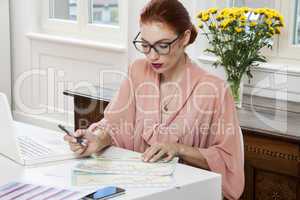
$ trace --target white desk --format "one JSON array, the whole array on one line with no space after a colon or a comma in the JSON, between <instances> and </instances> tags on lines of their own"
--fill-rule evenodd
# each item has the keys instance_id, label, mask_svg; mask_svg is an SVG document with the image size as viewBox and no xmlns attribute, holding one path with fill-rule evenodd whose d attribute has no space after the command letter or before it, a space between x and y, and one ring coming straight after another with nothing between
<instances>
[{"instance_id":1,"label":"white desk","mask_svg":"<svg viewBox=\"0 0 300 200\"><path fill-rule=\"evenodd\" d=\"M173 176L174 180L174 185L164 188L126 188L126 194L113 199L116 200L127 200L131 199L140 200L163 200L168 199L177 200L187 199L191 200L195 199L210 200L221 200L222 196L221 189L221 176L217 174L208 171L195 168L181 164L178 165ZM23 181L28 181L39 184L47 184L65 187L71 187L71 168L81 160L71 160L52 163L29 168L25 168L0 155L0 185L6 184L7 182L20 180Z\"/></svg>"}]
</instances>

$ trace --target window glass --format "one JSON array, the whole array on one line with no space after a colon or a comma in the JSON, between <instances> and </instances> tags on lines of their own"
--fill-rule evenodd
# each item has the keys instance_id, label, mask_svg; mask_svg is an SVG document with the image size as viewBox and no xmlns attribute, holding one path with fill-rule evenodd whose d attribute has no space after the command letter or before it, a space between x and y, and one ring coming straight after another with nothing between
<instances>
[{"instance_id":1,"label":"window glass","mask_svg":"<svg viewBox=\"0 0 300 200\"><path fill-rule=\"evenodd\" d=\"M214 0L213 3L208 3L211 4L216 4L214 5L208 5L210 6L214 6L219 8L230 7L240 7L245 6L255 8L260 8L264 7L269 8L274 8L275 6L275 1L273 0L225 0Z\"/></svg>"},{"instance_id":2,"label":"window glass","mask_svg":"<svg viewBox=\"0 0 300 200\"><path fill-rule=\"evenodd\" d=\"M117 25L119 22L119 11L118 0L89 0L89 23L94 24L100 24Z\"/></svg>"},{"instance_id":3,"label":"window glass","mask_svg":"<svg viewBox=\"0 0 300 200\"><path fill-rule=\"evenodd\" d=\"M51 18L67 20L76 21L77 19L77 0L50 0L50 12L49 17Z\"/></svg>"},{"instance_id":4,"label":"window glass","mask_svg":"<svg viewBox=\"0 0 300 200\"><path fill-rule=\"evenodd\" d=\"M269 8L274 8L274 2L275 4L274 0L232 0L231 5L232 3L232 6L238 7L245 6L253 8L264 8L262 7Z\"/></svg>"},{"instance_id":5,"label":"window glass","mask_svg":"<svg viewBox=\"0 0 300 200\"><path fill-rule=\"evenodd\" d=\"M294 29L294 34L293 32L294 37L293 42L295 45L299 45L300 43L300 1L298 0L296 0L295 3L296 4L295 7L295 14L294 21L295 19L294 24L295 22Z\"/></svg>"}]
</instances>

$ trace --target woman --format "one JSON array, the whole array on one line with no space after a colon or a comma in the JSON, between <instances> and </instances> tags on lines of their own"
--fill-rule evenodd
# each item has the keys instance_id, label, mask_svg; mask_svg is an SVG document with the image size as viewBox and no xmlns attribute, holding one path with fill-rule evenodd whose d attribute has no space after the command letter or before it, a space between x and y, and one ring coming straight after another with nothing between
<instances>
[{"instance_id":1,"label":"woman","mask_svg":"<svg viewBox=\"0 0 300 200\"><path fill-rule=\"evenodd\" d=\"M108 146L113 145L143 153L143 160L147 162L154 162L160 159L170 160L175 156L179 157L182 162L201 168L210 170L222 174L222 186L224 196L229 199L238 199L244 188L243 156L241 150L241 139L240 130L234 103L227 86L224 81L205 71L191 61L185 53L186 46L194 42L197 35L196 28L192 25L187 11L178 0L151 0L141 13L140 22L140 33L135 37L134 44L137 50L145 54L146 58L137 60L129 67L127 79L122 83L118 93L106 109L104 115L104 119L97 123L93 124L86 130L78 130L74 133L75 137L83 137L86 145L77 145L75 138L65 135L65 140L69 142L72 150L82 156L87 156Z\"/></svg>"}]
</instances>

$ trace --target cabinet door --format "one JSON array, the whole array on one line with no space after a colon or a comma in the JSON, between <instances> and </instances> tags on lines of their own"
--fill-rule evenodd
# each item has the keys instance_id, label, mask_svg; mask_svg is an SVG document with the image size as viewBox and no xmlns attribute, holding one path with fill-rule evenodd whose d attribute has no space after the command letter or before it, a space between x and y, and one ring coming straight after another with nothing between
<instances>
[{"instance_id":1,"label":"cabinet door","mask_svg":"<svg viewBox=\"0 0 300 200\"><path fill-rule=\"evenodd\" d=\"M2 92L6 94L10 103L11 100L11 67L10 58L11 60L10 51L10 41L9 12L9 0L1 0L0 3L0 76L1 74L0 83L0 92Z\"/></svg>"},{"instance_id":2,"label":"cabinet door","mask_svg":"<svg viewBox=\"0 0 300 200\"><path fill-rule=\"evenodd\" d=\"M106 107L109 103L108 101L96 100L86 97L74 96L75 116L75 130L80 129L84 129L88 128L91 124L100 120L104 117L104 111Z\"/></svg>"},{"instance_id":3,"label":"cabinet door","mask_svg":"<svg viewBox=\"0 0 300 200\"><path fill-rule=\"evenodd\" d=\"M300 199L300 188L299 155L299 145L295 143L291 143L274 137L274 138L259 136L258 134L247 131L243 131L245 143L245 190L242 199L253 200L295 200Z\"/></svg>"},{"instance_id":4,"label":"cabinet door","mask_svg":"<svg viewBox=\"0 0 300 200\"><path fill-rule=\"evenodd\" d=\"M255 192L255 200L297 200L297 179L292 177L274 173L261 170L257 170L256 169L254 178L255 186L254 188Z\"/></svg>"}]
</instances>

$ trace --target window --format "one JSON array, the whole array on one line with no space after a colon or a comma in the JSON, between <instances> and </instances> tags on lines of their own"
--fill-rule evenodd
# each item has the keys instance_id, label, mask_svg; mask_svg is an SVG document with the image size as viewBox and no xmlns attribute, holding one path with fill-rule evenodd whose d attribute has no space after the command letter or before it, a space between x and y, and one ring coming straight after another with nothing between
<instances>
[{"instance_id":1,"label":"window","mask_svg":"<svg viewBox=\"0 0 300 200\"><path fill-rule=\"evenodd\" d=\"M280 37L278 50L279 52L279 56L285 58L290 58L300 60L300 10L300 1L298 0L282 0L281 5L281 12L284 16L286 25Z\"/></svg>"},{"instance_id":2,"label":"window","mask_svg":"<svg viewBox=\"0 0 300 200\"><path fill-rule=\"evenodd\" d=\"M298 0L294 3L296 3L295 8L294 26L293 37L293 44L295 45L299 45L300 43L300 1Z\"/></svg>"},{"instance_id":3,"label":"window","mask_svg":"<svg viewBox=\"0 0 300 200\"><path fill-rule=\"evenodd\" d=\"M240 7L245 6L254 8L263 7L274 8L275 4L274 6L274 1L266 0L233 0L230 2L232 5L233 6Z\"/></svg>"},{"instance_id":4,"label":"window","mask_svg":"<svg viewBox=\"0 0 300 200\"><path fill-rule=\"evenodd\" d=\"M116 0L89 0L89 23L94 24L104 24L117 25L119 20L118 13L118 1Z\"/></svg>"},{"instance_id":5,"label":"window","mask_svg":"<svg viewBox=\"0 0 300 200\"><path fill-rule=\"evenodd\" d=\"M61 36L74 37L77 39L82 39L95 40L101 42L125 47L127 44L127 26L128 20L127 1L121 0L43 0L43 9L42 16L43 14L42 30L47 33Z\"/></svg>"},{"instance_id":6,"label":"window","mask_svg":"<svg viewBox=\"0 0 300 200\"><path fill-rule=\"evenodd\" d=\"M69 20L76 21L77 19L77 0L50 0L49 5L50 12L49 13L49 18L56 19Z\"/></svg>"}]
</instances>

